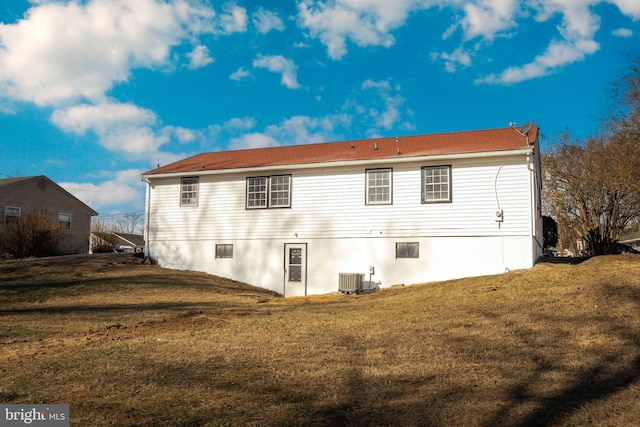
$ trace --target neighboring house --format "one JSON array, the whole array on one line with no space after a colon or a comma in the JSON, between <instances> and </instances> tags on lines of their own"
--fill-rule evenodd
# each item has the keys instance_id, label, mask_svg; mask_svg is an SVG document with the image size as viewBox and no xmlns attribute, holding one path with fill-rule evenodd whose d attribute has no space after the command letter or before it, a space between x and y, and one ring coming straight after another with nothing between
<instances>
[{"instance_id":1,"label":"neighboring house","mask_svg":"<svg viewBox=\"0 0 640 427\"><path fill-rule=\"evenodd\" d=\"M542 230L538 128L529 126L526 132L511 128L279 147L204 153L146 172L140 177L147 182L145 235L146 255L164 267L202 271L270 289L286 296L337 292L340 273L360 273L383 287L499 273L532 267L542 251Z\"/></svg>"},{"instance_id":2,"label":"neighboring house","mask_svg":"<svg viewBox=\"0 0 640 427\"><path fill-rule=\"evenodd\" d=\"M64 254L89 253L89 240L91 217L99 214L44 175L38 176L0 179L0 208L3 215L3 223L10 223L32 212L39 211L47 212L60 227L69 231L58 247L59 251Z\"/></svg>"},{"instance_id":3,"label":"neighboring house","mask_svg":"<svg viewBox=\"0 0 640 427\"><path fill-rule=\"evenodd\" d=\"M640 232L635 232L630 234L623 236L619 239L619 242L627 245L633 248L633 249L640 250Z\"/></svg>"},{"instance_id":4,"label":"neighboring house","mask_svg":"<svg viewBox=\"0 0 640 427\"><path fill-rule=\"evenodd\" d=\"M142 235L116 232L112 232L108 233L104 232L91 232L91 243L90 248L93 248L97 246L104 248L105 247L110 247L112 251L121 252L139 253L144 252L144 239Z\"/></svg>"}]
</instances>

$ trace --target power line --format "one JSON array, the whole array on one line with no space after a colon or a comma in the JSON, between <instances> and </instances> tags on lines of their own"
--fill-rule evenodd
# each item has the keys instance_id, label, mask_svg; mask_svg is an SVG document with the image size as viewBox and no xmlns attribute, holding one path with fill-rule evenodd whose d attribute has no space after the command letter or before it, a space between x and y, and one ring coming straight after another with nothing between
<instances>
[{"instance_id":1,"label":"power line","mask_svg":"<svg viewBox=\"0 0 640 427\"><path fill-rule=\"evenodd\" d=\"M554 138L548 136L548 135L542 133L540 134L542 138L550 140L559 144L562 144L563 142Z\"/></svg>"},{"instance_id":2,"label":"power line","mask_svg":"<svg viewBox=\"0 0 640 427\"><path fill-rule=\"evenodd\" d=\"M70 191L86 192L103 193L115 193L123 191L122 189L108 191L102 188L89 189L81 188L68 187L64 186L65 190ZM133 188L128 188L128 189L132 190L136 190Z\"/></svg>"},{"instance_id":3,"label":"power line","mask_svg":"<svg viewBox=\"0 0 640 427\"><path fill-rule=\"evenodd\" d=\"M97 219L108 218L114 217L125 216L144 215L144 211L136 211L134 212L114 213L115 214L99 215L95 218Z\"/></svg>"}]
</instances>

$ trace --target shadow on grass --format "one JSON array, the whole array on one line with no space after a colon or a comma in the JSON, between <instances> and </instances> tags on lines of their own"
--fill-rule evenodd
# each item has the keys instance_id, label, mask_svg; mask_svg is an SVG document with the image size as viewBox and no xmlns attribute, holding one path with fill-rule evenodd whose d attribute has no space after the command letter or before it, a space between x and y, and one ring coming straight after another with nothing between
<instances>
[{"instance_id":1,"label":"shadow on grass","mask_svg":"<svg viewBox=\"0 0 640 427\"><path fill-rule=\"evenodd\" d=\"M58 280L52 277L42 279L36 282L26 283L21 282L0 284L0 301L18 303L31 303L35 301L45 301L49 298L62 298L80 293L84 295L91 294L105 294L105 299L109 300L109 295L124 290L134 292L138 292L142 295L147 292L162 291L167 288L177 291L184 290L196 292L204 297L215 295L239 295L260 298L269 298L279 296L268 290L254 287L246 284L202 273L191 273L181 280L179 273L165 274L160 269L152 272L133 271L127 274L122 274L117 277L80 277Z\"/></svg>"},{"instance_id":2,"label":"shadow on grass","mask_svg":"<svg viewBox=\"0 0 640 427\"><path fill-rule=\"evenodd\" d=\"M610 349L601 348L585 351L583 367L574 371L574 377L564 388L548 395L541 395L535 388L544 387L551 377L547 374L568 369L558 366L567 362L554 360L553 356L546 355L544 347L531 351L530 358L536 362L537 367L532 373L519 383L507 390L510 401L487 422L483 426L543 427L561 424L578 411L592 403L606 399L624 390L640 381L640 331L606 314L594 316L593 323L601 326L596 333L602 333L614 340L625 341L627 351L612 353ZM629 303L637 306L640 312L640 297L637 287L609 284L600 288L600 295L603 299L609 297L612 304L622 304ZM569 327L575 323L571 316L559 314L556 318L538 319L553 324L563 323ZM531 332L522 330L523 340L535 343L536 339ZM535 405L535 409L528 411L525 407ZM588 363L589 358L596 358L595 362Z\"/></svg>"},{"instance_id":3,"label":"shadow on grass","mask_svg":"<svg viewBox=\"0 0 640 427\"><path fill-rule=\"evenodd\" d=\"M562 264L577 265L590 259L592 257L560 257L546 256L542 256L537 259L536 263L539 264L543 263L552 264Z\"/></svg>"},{"instance_id":4,"label":"shadow on grass","mask_svg":"<svg viewBox=\"0 0 640 427\"><path fill-rule=\"evenodd\" d=\"M115 304L58 306L48 307L36 307L22 308L7 310L0 310L0 315L27 315L50 314L89 313L130 312L155 311L178 311L183 312L186 310L201 310L204 308L214 310L224 308L238 306L224 303L207 302L195 303L186 302L184 303L175 302L170 303L134 304Z\"/></svg>"}]
</instances>

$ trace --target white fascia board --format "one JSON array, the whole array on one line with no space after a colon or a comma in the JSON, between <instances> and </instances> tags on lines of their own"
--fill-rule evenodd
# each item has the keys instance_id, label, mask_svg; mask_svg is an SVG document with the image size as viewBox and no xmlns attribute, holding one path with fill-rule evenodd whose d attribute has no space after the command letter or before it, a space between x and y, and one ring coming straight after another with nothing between
<instances>
[{"instance_id":1,"label":"white fascia board","mask_svg":"<svg viewBox=\"0 0 640 427\"><path fill-rule=\"evenodd\" d=\"M162 178L213 175L236 173L250 173L289 170L351 166L387 165L391 164L427 161L431 162L436 161L447 161L463 159L502 157L522 155L530 156L533 152L533 147L528 147L525 149L483 152L421 156L393 158L385 158L369 160L322 162L302 164L288 164L268 166L213 170L206 170L168 173L162 174L142 174L140 180Z\"/></svg>"}]
</instances>

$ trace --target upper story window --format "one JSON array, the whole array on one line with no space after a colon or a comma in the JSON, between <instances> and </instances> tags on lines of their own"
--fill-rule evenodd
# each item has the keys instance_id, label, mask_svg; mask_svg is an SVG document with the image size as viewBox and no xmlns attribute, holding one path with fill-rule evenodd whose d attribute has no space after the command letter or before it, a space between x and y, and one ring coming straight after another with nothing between
<instances>
[{"instance_id":1,"label":"upper story window","mask_svg":"<svg viewBox=\"0 0 640 427\"><path fill-rule=\"evenodd\" d=\"M64 229L70 229L71 227L71 223L72 215L67 213L59 213L58 220L59 224L59 228Z\"/></svg>"},{"instance_id":2,"label":"upper story window","mask_svg":"<svg viewBox=\"0 0 640 427\"><path fill-rule=\"evenodd\" d=\"M374 169L366 170L366 204L392 204L392 168L387 168L385 169Z\"/></svg>"},{"instance_id":3,"label":"upper story window","mask_svg":"<svg viewBox=\"0 0 640 427\"><path fill-rule=\"evenodd\" d=\"M181 193L180 206L198 206L198 195L199 177L182 177L181 180Z\"/></svg>"},{"instance_id":4,"label":"upper story window","mask_svg":"<svg viewBox=\"0 0 640 427\"><path fill-rule=\"evenodd\" d=\"M5 209L5 213L4 220L5 224L8 224L17 223L21 215L21 208L19 207L6 206Z\"/></svg>"},{"instance_id":5,"label":"upper story window","mask_svg":"<svg viewBox=\"0 0 640 427\"><path fill-rule=\"evenodd\" d=\"M451 165L446 166L422 167L422 203L451 202L452 199L451 194Z\"/></svg>"},{"instance_id":6,"label":"upper story window","mask_svg":"<svg viewBox=\"0 0 640 427\"><path fill-rule=\"evenodd\" d=\"M291 175L276 175L278 176L254 177L247 178L246 185L246 208L249 209L291 207Z\"/></svg>"}]
</instances>

